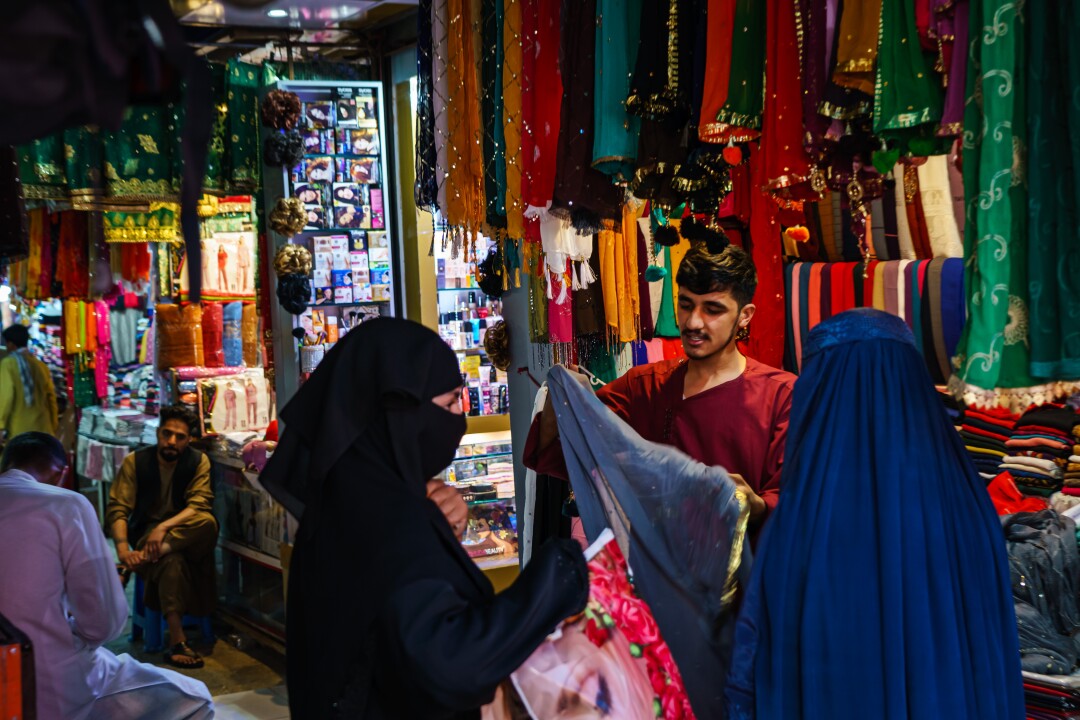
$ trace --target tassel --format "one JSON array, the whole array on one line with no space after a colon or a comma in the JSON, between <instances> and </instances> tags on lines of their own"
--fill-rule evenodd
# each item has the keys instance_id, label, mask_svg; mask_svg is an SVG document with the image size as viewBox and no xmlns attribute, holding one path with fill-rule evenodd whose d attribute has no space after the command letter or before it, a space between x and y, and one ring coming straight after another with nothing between
<instances>
[{"instance_id":1,"label":"tassel","mask_svg":"<svg viewBox=\"0 0 1080 720\"><path fill-rule=\"evenodd\" d=\"M562 305L566 303L568 299L569 291L569 283L565 277L563 277L559 296L555 303L558 305Z\"/></svg>"},{"instance_id":2,"label":"tassel","mask_svg":"<svg viewBox=\"0 0 1080 720\"><path fill-rule=\"evenodd\" d=\"M574 269L573 264L571 264L570 274L572 286L573 291L578 291L583 289L582 283L579 279L579 272Z\"/></svg>"},{"instance_id":3,"label":"tassel","mask_svg":"<svg viewBox=\"0 0 1080 720\"><path fill-rule=\"evenodd\" d=\"M545 284L546 288L546 296L548 300L552 300L553 296L552 283L553 281L550 275L545 274L545 278L546 280Z\"/></svg>"},{"instance_id":4,"label":"tassel","mask_svg":"<svg viewBox=\"0 0 1080 720\"><path fill-rule=\"evenodd\" d=\"M583 287L587 287L593 283L597 278L593 272L590 264L586 261L582 261L580 264L581 283Z\"/></svg>"},{"instance_id":5,"label":"tassel","mask_svg":"<svg viewBox=\"0 0 1080 720\"><path fill-rule=\"evenodd\" d=\"M667 276L668 272L667 268L653 265L646 268L645 273L645 278L647 282L655 282L661 280Z\"/></svg>"}]
</instances>

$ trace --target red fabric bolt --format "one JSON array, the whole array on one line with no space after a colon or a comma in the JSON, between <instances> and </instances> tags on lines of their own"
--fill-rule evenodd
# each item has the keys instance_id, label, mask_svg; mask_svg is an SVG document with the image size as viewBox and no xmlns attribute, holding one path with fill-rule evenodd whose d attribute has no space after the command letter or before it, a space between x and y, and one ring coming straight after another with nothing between
<instances>
[{"instance_id":1,"label":"red fabric bolt","mask_svg":"<svg viewBox=\"0 0 1080 720\"><path fill-rule=\"evenodd\" d=\"M216 302L203 302L202 331L205 366L213 368L224 367L225 363L222 340L223 334L223 309L221 304Z\"/></svg>"}]
</instances>

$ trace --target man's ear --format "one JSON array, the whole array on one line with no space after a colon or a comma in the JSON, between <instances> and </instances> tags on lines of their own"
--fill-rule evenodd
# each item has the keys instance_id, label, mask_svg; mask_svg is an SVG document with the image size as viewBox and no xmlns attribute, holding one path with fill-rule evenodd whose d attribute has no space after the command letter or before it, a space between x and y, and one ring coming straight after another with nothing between
<instances>
[{"instance_id":1,"label":"man's ear","mask_svg":"<svg viewBox=\"0 0 1080 720\"><path fill-rule=\"evenodd\" d=\"M749 303L741 308L739 323L742 326L748 326L756 311L756 305Z\"/></svg>"}]
</instances>

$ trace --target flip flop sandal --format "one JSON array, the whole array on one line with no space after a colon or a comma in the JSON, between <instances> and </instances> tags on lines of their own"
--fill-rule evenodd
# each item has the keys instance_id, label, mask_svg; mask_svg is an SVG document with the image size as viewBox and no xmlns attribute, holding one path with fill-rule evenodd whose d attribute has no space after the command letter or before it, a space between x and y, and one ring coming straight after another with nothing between
<instances>
[{"instance_id":1,"label":"flip flop sandal","mask_svg":"<svg viewBox=\"0 0 1080 720\"><path fill-rule=\"evenodd\" d=\"M165 660L171 666L182 669L198 669L204 667L204 663L200 655L196 652L184 641L175 645L163 655ZM196 662L181 662L174 660L174 656L182 656L193 660Z\"/></svg>"}]
</instances>

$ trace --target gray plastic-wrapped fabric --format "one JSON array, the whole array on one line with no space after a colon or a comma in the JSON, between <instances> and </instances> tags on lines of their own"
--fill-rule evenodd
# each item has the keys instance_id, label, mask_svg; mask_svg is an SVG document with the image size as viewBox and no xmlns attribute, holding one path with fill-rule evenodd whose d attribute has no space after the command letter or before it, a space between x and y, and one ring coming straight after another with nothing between
<instances>
[{"instance_id":1,"label":"gray plastic-wrapped fabric","mask_svg":"<svg viewBox=\"0 0 1080 720\"><path fill-rule=\"evenodd\" d=\"M672 447L645 441L562 368L557 366L548 373L548 385L559 428L563 452L584 528L591 541L606 527L611 527L634 575L635 588L650 607L677 664L696 717L723 719L723 696L731 652L734 620L733 601L749 574L751 554L746 539L748 512L744 498L723 468L705 466Z\"/></svg>"},{"instance_id":2,"label":"gray plastic-wrapped fabric","mask_svg":"<svg viewBox=\"0 0 1080 720\"><path fill-rule=\"evenodd\" d=\"M1075 522L1051 510L1034 513L1018 513L1002 519L1007 542L1011 579L1019 628L1023 670L1051 675L1068 674L1080 663L1080 598L1078 594L1080 579L1080 551L1077 544Z\"/></svg>"}]
</instances>

